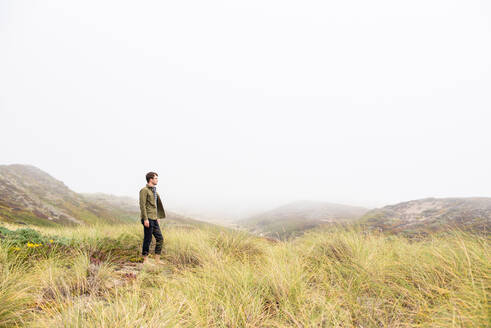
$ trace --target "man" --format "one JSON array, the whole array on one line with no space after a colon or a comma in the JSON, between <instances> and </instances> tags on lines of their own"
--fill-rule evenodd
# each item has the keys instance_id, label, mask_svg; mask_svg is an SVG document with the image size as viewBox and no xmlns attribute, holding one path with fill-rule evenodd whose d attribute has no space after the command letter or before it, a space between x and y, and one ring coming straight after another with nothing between
<instances>
[{"instance_id":1,"label":"man","mask_svg":"<svg viewBox=\"0 0 491 328\"><path fill-rule=\"evenodd\" d=\"M155 262L159 265L163 241L163 237L160 228L158 219L165 218L165 213L161 199L156 190L156 186L158 182L158 174L154 172L150 172L146 174L147 185L141 189L139 195L139 202L141 213L141 222L144 227L144 236L142 250L142 254L144 258L143 264L147 264L150 244L152 239L152 234L156 238L155 255Z\"/></svg>"}]
</instances>

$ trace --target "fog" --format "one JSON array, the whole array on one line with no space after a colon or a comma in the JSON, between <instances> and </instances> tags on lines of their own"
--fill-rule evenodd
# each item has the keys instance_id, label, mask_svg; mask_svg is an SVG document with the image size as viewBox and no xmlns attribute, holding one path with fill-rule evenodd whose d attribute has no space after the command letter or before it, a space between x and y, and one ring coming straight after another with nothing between
<instances>
[{"instance_id":1,"label":"fog","mask_svg":"<svg viewBox=\"0 0 491 328\"><path fill-rule=\"evenodd\" d=\"M158 189L166 207L185 212L228 217L242 216L297 200L316 200L373 207L423 197L491 196L491 33L490 24L491 2L466 0L366 1L42 1L0 1L0 164L23 163L40 167L77 192L100 192L137 197L147 171L159 173Z\"/></svg>"}]
</instances>

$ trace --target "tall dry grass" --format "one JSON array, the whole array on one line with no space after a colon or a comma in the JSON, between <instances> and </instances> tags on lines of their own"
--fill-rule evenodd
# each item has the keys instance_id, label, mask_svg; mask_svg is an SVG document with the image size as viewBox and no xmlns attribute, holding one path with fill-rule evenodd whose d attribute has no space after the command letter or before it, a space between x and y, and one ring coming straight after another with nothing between
<instances>
[{"instance_id":1,"label":"tall dry grass","mask_svg":"<svg viewBox=\"0 0 491 328\"><path fill-rule=\"evenodd\" d=\"M55 327L483 327L489 326L490 264L489 241L487 237L455 231L418 240L410 240L403 237L364 232L358 229L328 229L313 231L297 239L276 243L240 232L213 228L185 229L178 226L164 226L163 265L139 269L138 264L142 237L141 224L130 225L65 228L41 228L43 234L64 237L68 246L57 248L16 249L6 242L0 242L0 305L0 326ZM121 267L133 267L136 273L122 274Z\"/></svg>"}]
</instances>

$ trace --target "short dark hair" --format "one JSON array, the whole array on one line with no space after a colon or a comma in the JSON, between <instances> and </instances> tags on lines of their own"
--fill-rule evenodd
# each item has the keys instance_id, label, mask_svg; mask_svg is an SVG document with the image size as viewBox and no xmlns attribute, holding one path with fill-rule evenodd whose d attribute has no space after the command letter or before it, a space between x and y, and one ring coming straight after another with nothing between
<instances>
[{"instance_id":1,"label":"short dark hair","mask_svg":"<svg viewBox=\"0 0 491 328\"><path fill-rule=\"evenodd\" d=\"M146 179L147 183L148 183L150 179L154 178L154 177L159 175L155 172L148 172L146 175Z\"/></svg>"}]
</instances>

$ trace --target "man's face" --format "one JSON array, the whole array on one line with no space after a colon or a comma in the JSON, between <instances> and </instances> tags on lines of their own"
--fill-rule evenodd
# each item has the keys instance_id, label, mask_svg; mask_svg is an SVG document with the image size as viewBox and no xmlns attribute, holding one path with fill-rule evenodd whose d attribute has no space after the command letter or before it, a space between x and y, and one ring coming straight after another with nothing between
<instances>
[{"instance_id":1,"label":"man's face","mask_svg":"<svg viewBox=\"0 0 491 328\"><path fill-rule=\"evenodd\" d=\"M158 177L156 174L149 182L153 184L153 185L157 185L158 181Z\"/></svg>"}]
</instances>

